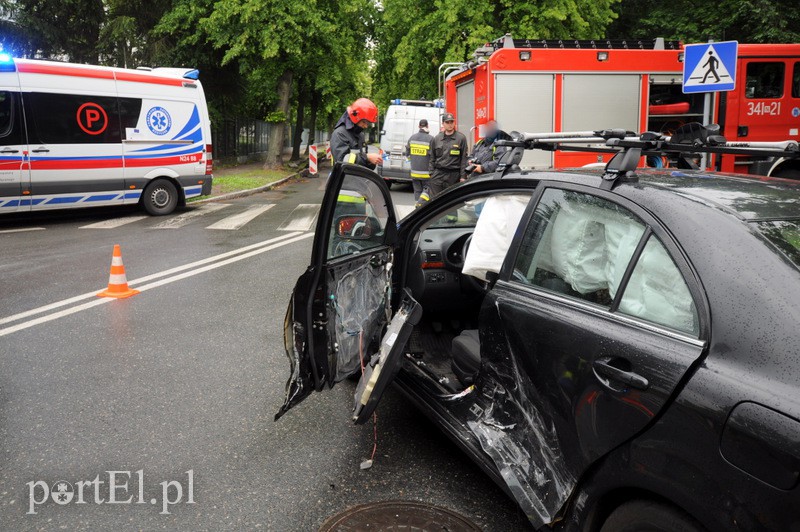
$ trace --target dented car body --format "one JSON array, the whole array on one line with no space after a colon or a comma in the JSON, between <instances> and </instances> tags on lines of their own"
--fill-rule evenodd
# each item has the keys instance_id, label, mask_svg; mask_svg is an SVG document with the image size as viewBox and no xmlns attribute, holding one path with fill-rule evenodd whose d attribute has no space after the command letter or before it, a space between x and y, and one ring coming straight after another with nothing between
<instances>
[{"instance_id":1,"label":"dented car body","mask_svg":"<svg viewBox=\"0 0 800 532\"><path fill-rule=\"evenodd\" d=\"M798 480L800 473L800 338L794 331L800 315L800 184L774 178L762 181L696 172L648 171L607 191L600 173L592 170L495 174L454 187L397 224L388 189L372 171L349 165L336 165L329 180L316 231L311 264L297 282L286 318L285 339L291 370L286 399L276 420L314 391L322 391L351 375L363 373L355 394L354 423L368 421L388 383L393 383L514 499L536 529L597 530L614 517L619 522L626 503L642 498L659 502L681 522L707 530L790 529L800 523ZM471 249L488 283L469 277Z\"/></svg>"}]
</instances>

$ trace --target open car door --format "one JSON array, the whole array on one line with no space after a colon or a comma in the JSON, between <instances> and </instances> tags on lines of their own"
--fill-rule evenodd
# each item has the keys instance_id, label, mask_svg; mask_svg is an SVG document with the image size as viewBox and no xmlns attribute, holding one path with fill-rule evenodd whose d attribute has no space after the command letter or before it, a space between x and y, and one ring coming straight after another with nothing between
<instances>
[{"instance_id":1,"label":"open car door","mask_svg":"<svg viewBox=\"0 0 800 532\"><path fill-rule=\"evenodd\" d=\"M337 382L370 366L359 389L364 401L354 418L357 423L363 423L375 407L384 388L393 375L391 360L399 355L392 350L402 349L413 325L408 318L420 314L413 309L417 302L403 300L398 313L398 325L390 328L385 339L383 334L391 317L391 276L397 232L394 209L388 188L378 175L364 167L336 163L329 179L317 223L310 266L298 280L293 292L284 323L284 341L291 368L285 403L275 416L276 420L314 391L330 388ZM390 334L397 335L389 342Z\"/></svg>"}]
</instances>

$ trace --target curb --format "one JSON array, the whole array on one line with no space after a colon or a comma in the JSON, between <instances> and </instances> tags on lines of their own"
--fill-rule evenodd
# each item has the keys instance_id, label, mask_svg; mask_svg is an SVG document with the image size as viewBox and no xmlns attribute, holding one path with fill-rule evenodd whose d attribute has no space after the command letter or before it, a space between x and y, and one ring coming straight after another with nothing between
<instances>
[{"instance_id":1,"label":"curb","mask_svg":"<svg viewBox=\"0 0 800 532\"><path fill-rule=\"evenodd\" d=\"M196 201L191 202L188 204L193 205L202 204L214 201L233 199L247 196L272 189L302 174L302 170L274 182L256 188L237 191Z\"/></svg>"}]
</instances>

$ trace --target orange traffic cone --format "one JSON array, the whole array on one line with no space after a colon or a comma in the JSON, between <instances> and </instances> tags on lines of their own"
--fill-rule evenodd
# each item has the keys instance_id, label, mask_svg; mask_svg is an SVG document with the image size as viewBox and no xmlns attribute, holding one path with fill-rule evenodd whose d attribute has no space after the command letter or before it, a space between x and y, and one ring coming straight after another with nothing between
<instances>
[{"instance_id":1,"label":"orange traffic cone","mask_svg":"<svg viewBox=\"0 0 800 532\"><path fill-rule=\"evenodd\" d=\"M126 276L119 245L114 245L108 285L107 289L97 294L100 297L126 298L139 293L139 291L128 287Z\"/></svg>"}]
</instances>

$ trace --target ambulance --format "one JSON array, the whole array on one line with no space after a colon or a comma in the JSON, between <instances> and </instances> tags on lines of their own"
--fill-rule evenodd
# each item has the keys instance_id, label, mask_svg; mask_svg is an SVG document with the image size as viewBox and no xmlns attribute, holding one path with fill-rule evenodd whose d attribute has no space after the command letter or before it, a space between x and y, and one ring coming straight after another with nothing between
<instances>
[{"instance_id":1,"label":"ambulance","mask_svg":"<svg viewBox=\"0 0 800 532\"><path fill-rule=\"evenodd\" d=\"M380 147L383 163L375 169L384 179L389 184L396 182L411 182L409 157L405 151L408 140L411 136L419 131L419 120L424 119L428 121L430 134L434 136L440 131L440 118L443 111L444 103L441 99L435 101L394 99L388 107L381 132Z\"/></svg>"},{"instance_id":2,"label":"ambulance","mask_svg":"<svg viewBox=\"0 0 800 532\"><path fill-rule=\"evenodd\" d=\"M0 213L8 213L82 207L139 204L151 215L167 215L189 198L210 194L212 182L212 146L209 116L198 70L193 69L159 68L134 70L37 60L16 59L0 52Z\"/></svg>"}]
</instances>

